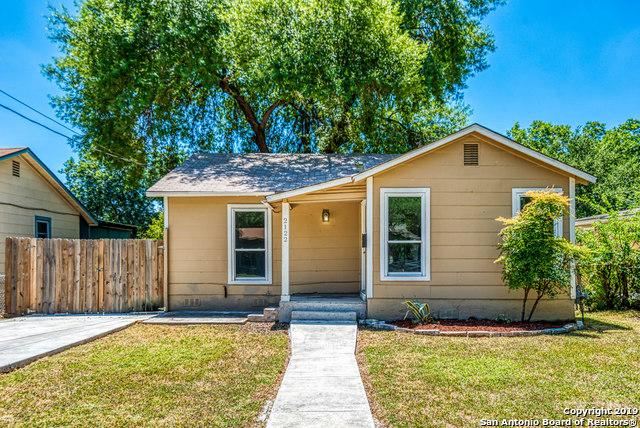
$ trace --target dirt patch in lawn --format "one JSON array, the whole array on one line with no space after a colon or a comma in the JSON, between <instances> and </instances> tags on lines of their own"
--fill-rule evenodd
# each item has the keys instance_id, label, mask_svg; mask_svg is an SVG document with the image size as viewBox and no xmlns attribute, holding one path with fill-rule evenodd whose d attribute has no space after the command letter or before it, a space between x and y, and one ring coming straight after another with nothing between
<instances>
[{"instance_id":1,"label":"dirt patch in lawn","mask_svg":"<svg viewBox=\"0 0 640 428\"><path fill-rule=\"evenodd\" d=\"M541 330L549 328L558 328L567 323L557 322L518 322L506 323L493 320L438 320L431 323L423 324L416 324L411 321L403 320L391 322L391 324L404 328L419 330L461 331L482 331L507 332Z\"/></svg>"}]
</instances>

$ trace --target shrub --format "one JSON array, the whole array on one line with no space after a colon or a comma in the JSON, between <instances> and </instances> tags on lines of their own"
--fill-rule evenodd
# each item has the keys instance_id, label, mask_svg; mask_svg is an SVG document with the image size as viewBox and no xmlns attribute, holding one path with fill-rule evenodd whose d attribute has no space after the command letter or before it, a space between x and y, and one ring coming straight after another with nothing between
<instances>
[{"instance_id":1,"label":"shrub","mask_svg":"<svg viewBox=\"0 0 640 428\"><path fill-rule=\"evenodd\" d=\"M596 222L591 230L578 230L578 241L585 249L578 265L582 285L587 293L586 305L592 309L623 309L638 305L638 295L640 291L640 211L630 217L622 217L616 213L611 214L606 222Z\"/></svg>"},{"instance_id":2,"label":"shrub","mask_svg":"<svg viewBox=\"0 0 640 428\"><path fill-rule=\"evenodd\" d=\"M567 198L554 192L542 191L532 191L525 194L530 200L518 214L512 218L497 218L504 226L500 233L501 241L498 245L500 255L496 262L503 265L502 277L507 287L512 290L524 290L521 315L521 320L525 321L526 306L528 298L533 290L537 295L526 320L530 321L542 297L555 297L559 292L568 291L570 280L570 262L577 252L577 248L564 239L554 236L554 220L567 213L569 202Z\"/></svg>"},{"instance_id":3,"label":"shrub","mask_svg":"<svg viewBox=\"0 0 640 428\"><path fill-rule=\"evenodd\" d=\"M426 323L431 322L433 318L432 319L430 308L427 303L422 303L417 301L408 300L404 302L408 309L405 315L404 320L411 314L412 318L415 323Z\"/></svg>"}]
</instances>

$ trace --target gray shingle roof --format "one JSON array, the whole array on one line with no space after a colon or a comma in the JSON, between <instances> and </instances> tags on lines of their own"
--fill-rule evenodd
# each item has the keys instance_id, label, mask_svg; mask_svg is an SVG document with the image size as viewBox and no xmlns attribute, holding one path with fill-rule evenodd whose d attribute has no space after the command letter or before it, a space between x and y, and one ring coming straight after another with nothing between
<instances>
[{"instance_id":1,"label":"gray shingle roof","mask_svg":"<svg viewBox=\"0 0 640 428\"><path fill-rule=\"evenodd\" d=\"M198 153L191 157L148 189L149 194L158 193L186 192L239 193L277 193L317 184L358 173L392 159L399 155L366 154L362 155L290 154L265 154L261 153L239 154L224 154Z\"/></svg>"}]
</instances>

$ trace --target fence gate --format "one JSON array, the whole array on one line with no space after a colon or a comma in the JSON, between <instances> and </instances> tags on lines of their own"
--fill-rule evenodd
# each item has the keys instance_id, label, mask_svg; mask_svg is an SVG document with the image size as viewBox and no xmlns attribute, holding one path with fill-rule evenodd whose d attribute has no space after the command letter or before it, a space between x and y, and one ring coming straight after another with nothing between
<instances>
[{"instance_id":1,"label":"fence gate","mask_svg":"<svg viewBox=\"0 0 640 428\"><path fill-rule=\"evenodd\" d=\"M20 238L8 237L5 243L5 310L7 314L17 315L32 311L42 313L82 313L139 311L156 309L163 304L163 275L164 257L162 241L106 239L97 240Z\"/></svg>"}]
</instances>

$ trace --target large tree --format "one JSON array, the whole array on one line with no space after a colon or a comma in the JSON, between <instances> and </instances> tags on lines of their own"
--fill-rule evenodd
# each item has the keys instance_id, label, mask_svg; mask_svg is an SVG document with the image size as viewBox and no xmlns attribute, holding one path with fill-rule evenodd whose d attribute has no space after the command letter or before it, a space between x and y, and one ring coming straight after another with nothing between
<instances>
[{"instance_id":1,"label":"large tree","mask_svg":"<svg viewBox=\"0 0 640 428\"><path fill-rule=\"evenodd\" d=\"M487 67L485 55L493 49L493 39L480 21L500 0L153 0L84 0L74 12L64 9L51 12L50 35L62 53L44 70L62 88L62 95L52 99L60 116L83 132L73 142L81 161L67 165L67 175L96 207L112 204L103 191L113 185L111 175L100 174L104 181L86 174L93 168L99 171L120 168L128 187L141 191L153 177L164 174L175 163L163 157L168 153L187 153L198 150L281 152L402 152L438 138L460 127L466 120L466 108L460 103L460 92L469 76ZM147 208L140 209L116 220L127 221ZM127 207L113 207L114 213Z\"/></svg>"},{"instance_id":2,"label":"large tree","mask_svg":"<svg viewBox=\"0 0 640 428\"><path fill-rule=\"evenodd\" d=\"M77 142L81 146L105 145L112 153L144 160L154 146L184 144L189 147L262 151L385 151L406 149L422 143L434 134L433 127L445 133L465 119L463 114L446 103L457 97L468 76L486 67L486 53L493 49L493 40L480 21L499 1L495 0L330 0L324 2L301 0L118 0L85 0L75 15L64 9L51 16L51 36L63 52L45 71L63 88L63 95L53 100L61 115L85 133Z\"/></svg>"},{"instance_id":3,"label":"large tree","mask_svg":"<svg viewBox=\"0 0 640 428\"><path fill-rule=\"evenodd\" d=\"M153 157L157 160L152 164L143 166L133 162L118 168L112 168L90 154L82 152L75 158L68 159L61 172L65 175L67 184L71 191L82 201L89 211L101 220L126 223L139 226L140 233L148 235L147 230L159 208L158 202L146 197L146 189L154 183L163 175L162 171L166 171L176 166L185 157L183 152L166 152ZM130 177L137 177L134 181Z\"/></svg>"},{"instance_id":4,"label":"large tree","mask_svg":"<svg viewBox=\"0 0 640 428\"><path fill-rule=\"evenodd\" d=\"M615 127L608 129L604 123L591 122L573 129L568 125L556 125L541 121L535 121L528 127L521 127L517 122L508 133L513 139L526 146L597 176L597 183L577 187L576 209L578 217L631 208L640 206L640 119L630 119Z\"/></svg>"}]
</instances>

